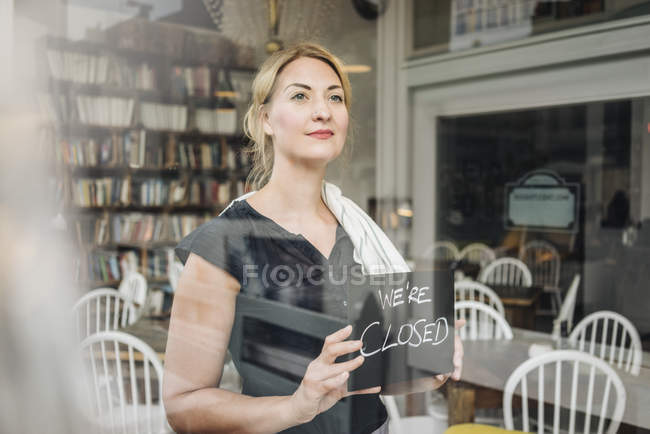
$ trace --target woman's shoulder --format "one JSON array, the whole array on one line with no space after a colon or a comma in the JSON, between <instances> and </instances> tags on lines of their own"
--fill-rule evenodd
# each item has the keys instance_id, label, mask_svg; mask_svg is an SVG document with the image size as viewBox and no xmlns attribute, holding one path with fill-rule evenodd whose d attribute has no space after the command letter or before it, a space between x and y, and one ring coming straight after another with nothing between
<instances>
[{"instance_id":1,"label":"woman's shoulder","mask_svg":"<svg viewBox=\"0 0 650 434\"><path fill-rule=\"evenodd\" d=\"M243 227L245 225L246 219L245 207L243 206L242 201L234 201L218 215L207 221L202 225L204 230L232 230Z\"/></svg>"},{"instance_id":2,"label":"woman's shoulder","mask_svg":"<svg viewBox=\"0 0 650 434\"><path fill-rule=\"evenodd\" d=\"M176 247L175 251L180 260L185 263L190 253L196 253L213 263L218 262L216 265L222 265L222 260L217 261L215 258L223 259L228 256L232 256L233 252L239 250L248 231L245 215L242 213L241 206L238 202L234 202L225 210L217 216L205 222L192 231L181 240Z\"/></svg>"}]
</instances>

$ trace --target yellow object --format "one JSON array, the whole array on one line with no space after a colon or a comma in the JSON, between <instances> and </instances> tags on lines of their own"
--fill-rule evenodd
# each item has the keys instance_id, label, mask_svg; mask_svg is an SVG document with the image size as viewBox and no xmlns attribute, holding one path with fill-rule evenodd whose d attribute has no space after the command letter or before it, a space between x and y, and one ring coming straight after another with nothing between
<instances>
[{"instance_id":1,"label":"yellow object","mask_svg":"<svg viewBox=\"0 0 650 434\"><path fill-rule=\"evenodd\" d=\"M519 433L522 431L511 431L487 425L475 424L460 424L449 427L445 432L445 434L491 434L514 433Z\"/></svg>"}]
</instances>

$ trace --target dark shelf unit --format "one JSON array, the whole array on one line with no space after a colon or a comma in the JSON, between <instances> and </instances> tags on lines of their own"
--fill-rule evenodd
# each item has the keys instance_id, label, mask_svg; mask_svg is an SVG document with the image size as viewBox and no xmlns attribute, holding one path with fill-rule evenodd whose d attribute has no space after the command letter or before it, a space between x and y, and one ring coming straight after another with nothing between
<instances>
[{"instance_id":1,"label":"dark shelf unit","mask_svg":"<svg viewBox=\"0 0 650 434\"><path fill-rule=\"evenodd\" d=\"M180 95L172 91L171 75L174 67L208 67L210 72L210 88L205 94L216 95L216 70L223 69L253 74L256 70L227 63L188 59L186 56L172 57L157 53L111 46L106 43L87 41L72 41L60 38L46 37L41 47L44 53L49 49L98 56L106 55L111 59L117 59L130 67L133 74L136 66L146 63L154 72L155 89L120 86L114 84L82 82L49 76L47 91L56 96L64 96L67 100L65 118L61 117L54 127L57 143L61 140L103 138L138 130L144 130L147 136L157 140L160 146L165 146L165 141L172 137L177 141L189 144L226 142L228 149L238 153L245 144L243 133L230 134L203 132L190 126L194 124L192 116L196 108L216 108L219 98L215 96ZM159 167L104 166L73 165L61 161L53 164L54 173L74 188L74 179L110 177L137 179L146 178L213 180L219 183L230 182L230 199L233 195L233 183L245 179L249 167L228 168L220 167L200 168L182 167L178 164ZM147 206L131 205L79 206L72 204L70 191L62 207L65 214L73 218L98 214L97 219L115 213L143 213L165 215L194 215L199 219L215 216L226 206L229 200L219 200L226 203L203 205L173 205ZM80 122L77 113L76 96L133 98L133 116L129 125L120 126L100 125ZM189 129L177 130L145 128L139 121L140 106L142 102L152 103L186 105L188 113L187 118ZM148 276L148 250L174 246L178 241L165 239L145 242L129 242L83 243L79 235L79 251L82 258L98 250L133 250L139 253L139 268L150 283L163 283L167 280ZM81 278L78 283L88 287L119 285L119 280L106 281ZM48 71L47 56L42 56L43 70ZM188 190L182 202L187 202Z\"/></svg>"}]
</instances>

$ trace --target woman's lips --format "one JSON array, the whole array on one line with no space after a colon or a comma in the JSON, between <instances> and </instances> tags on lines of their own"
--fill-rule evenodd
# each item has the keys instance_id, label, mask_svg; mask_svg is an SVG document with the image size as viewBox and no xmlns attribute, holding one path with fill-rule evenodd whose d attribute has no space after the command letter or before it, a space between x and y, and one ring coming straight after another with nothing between
<instances>
[{"instance_id":1,"label":"woman's lips","mask_svg":"<svg viewBox=\"0 0 650 434\"><path fill-rule=\"evenodd\" d=\"M311 137L319 139L327 139L333 135L333 132L326 130L322 130L324 131L316 131L307 135Z\"/></svg>"}]
</instances>

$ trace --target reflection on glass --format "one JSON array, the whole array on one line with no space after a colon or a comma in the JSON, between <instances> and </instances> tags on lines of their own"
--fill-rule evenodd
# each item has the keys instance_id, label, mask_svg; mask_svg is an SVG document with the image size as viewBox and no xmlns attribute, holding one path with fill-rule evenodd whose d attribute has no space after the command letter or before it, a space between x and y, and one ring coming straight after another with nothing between
<instances>
[{"instance_id":1,"label":"reflection on glass","mask_svg":"<svg viewBox=\"0 0 650 434\"><path fill-rule=\"evenodd\" d=\"M453 241L459 249L471 243L481 242L494 249L498 256L523 257L524 247L532 242L550 244L560 257L559 291L567 288L576 273L582 274L584 292L578 296L576 322L582 315L596 310L611 309L629 318L643 334L650 332L650 324L646 318L648 299L643 293L643 280L639 274L650 265L649 247L650 215L647 197L650 187L642 181L648 158L642 144L647 142L648 99L599 102L490 114L439 118L438 123L436 225L437 239ZM551 264L543 256L537 255L536 262ZM577 201L574 212L569 199Z\"/></svg>"}]
</instances>

